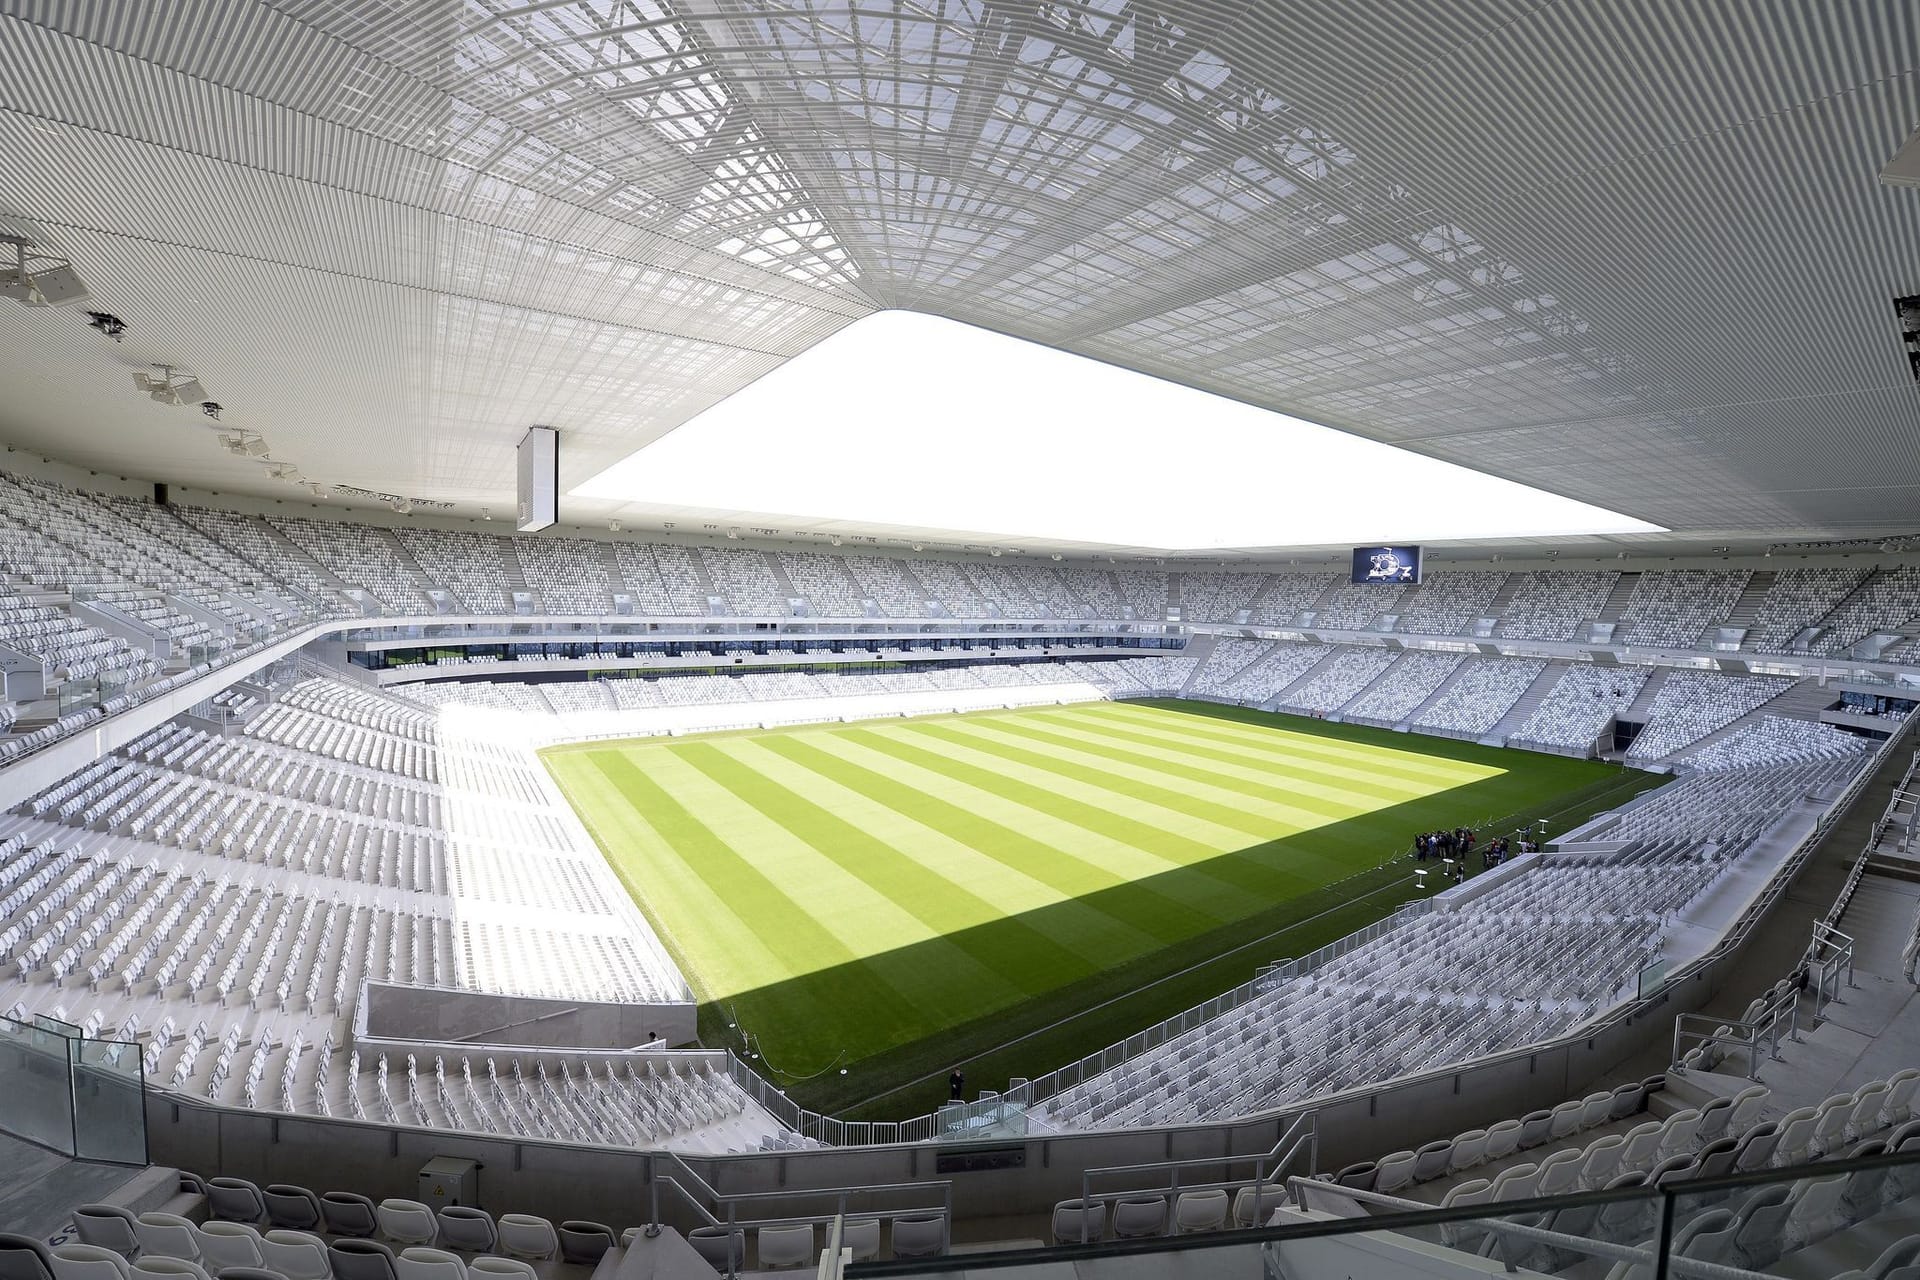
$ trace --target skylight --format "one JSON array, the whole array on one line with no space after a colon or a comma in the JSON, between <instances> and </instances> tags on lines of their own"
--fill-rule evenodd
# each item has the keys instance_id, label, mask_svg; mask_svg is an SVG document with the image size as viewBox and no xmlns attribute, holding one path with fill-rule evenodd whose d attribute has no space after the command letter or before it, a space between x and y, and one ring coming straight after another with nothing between
<instances>
[{"instance_id":1,"label":"skylight","mask_svg":"<svg viewBox=\"0 0 1920 1280\"><path fill-rule=\"evenodd\" d=\"M572 491L576 496L795 527L875 527L926 533L1172 551L1662 532L1658 526L1564 497L1125 369L928 314L886 310L859 320Z\"/></svg>"}]
</instances>

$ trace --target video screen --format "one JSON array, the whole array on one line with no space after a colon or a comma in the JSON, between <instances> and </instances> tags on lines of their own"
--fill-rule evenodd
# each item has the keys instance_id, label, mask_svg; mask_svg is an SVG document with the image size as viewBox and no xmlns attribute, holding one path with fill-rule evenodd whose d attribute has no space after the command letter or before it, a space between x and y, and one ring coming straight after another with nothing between
<instances>
[{"instance_id":1,"label":"video screen","mask_svg":"<svg viewBox=\"0 0 1920 1280\"><path fill-rule=\"evenodd\" d=\"M1421 579L1421 548L1417 546L1372 546L1353 549L1351 581L1356 584L1418 584Z\"/></svg>"}]
</instances>

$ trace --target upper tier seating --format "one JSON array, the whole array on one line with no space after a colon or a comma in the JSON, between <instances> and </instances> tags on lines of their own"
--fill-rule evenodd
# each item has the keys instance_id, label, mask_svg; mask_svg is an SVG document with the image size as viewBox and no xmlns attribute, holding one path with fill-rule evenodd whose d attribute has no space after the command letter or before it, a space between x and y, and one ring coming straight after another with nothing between
<instances>
[{"instance_id":1,"label":"upper tier seating","mask_svg":"<svg viewBox=\"0 0 1920 1280\"><path fill-rule=\"evenodd\" d=\"M813 617L860 618L866 616L864 590L848 575L841 557L783 551L779 553L780 563L795 587L809 603Z\"/></svg>"},{"instance_id":2,"label":"upper tier seating","mask_svg":"<svg viewBox=\"0 0 1920 1280\"><path fill-rule=\"evenodd\" d=\"M428 614L435 612L411 572L376 528L337 520L313 520L304 518L270 517L270 524L347 584L363 587L386 607L401 613Z\"/></svg>"},{"instance_id":3,"label":"upper tier seating","mask_svg":"<svg viewBox=\"0 0 1920 1280\"><path fill-rule=\"evenodd\" d=\"M1181 576L1182 619L1191 622L1234 622L1240 611L1247 609L1264 581L1262 575L1247 573L1208 573L1188 572Z\"/></svg>"},{"instance_id":4,"label":"upper tier seating","mask_svg":"<svg viewBox=\"0 0 1920 1280\"><path fill-rule=\"evenodd\" d=\"M733 615L744 617L787 617L790 612L779 582L766 562L764 553L754 550L700 547L697 552L702 568L717 592L725 598Z\"/></svg>"},{"instance_id":5,"label":"upper tier seating","mask_svg":"<svg viewBox=\"0 0 1920 1280\"><path fill-rule=\"evenodd\" d=\"M1744 590L1751 575L1747 572L1688 571L1641 573L1613 636L1616 640L1630 645L1695 648L1707 626L1724 621Z\"/></svg>"},{"instance_id":6,"label":"upper tier seating","mask_svg":"<svg viewBox=\"0 0 1920 1280\"><path fill-rule=\"evenodd\" d=\"M1429 573L1413 595L1411 604L1403 609L1396 629L1403 632L1434 635L1456 635L1465 633L1476 618L1483 617L1510 575L1502 572L1463 571L1449 570Z\"/></svg>"},{"instance_id":7,"label":"upper tier seating","mask_svg":"<svg viewBox=\"0 0 1920 1280\"><path fill-rule=\"evenodd\" d=\"M1742 768L1847 758L1872 749L1870 740L1824 724L1764 715L1728 736L1682 757L1685 764L1704 769Z\"/></svg>"},{"instance_id":8,"label":"upper tier seating","mask_svg":"<svg viewBox=\"0 0 1920 1280\"><path fill-rule=\"evenodd\" d=\"M1333 581L1326 575L1295 573L1266 574L1265 584L1255 599L1251 610L1250 623L1259 626L1286 626L1295 623L1299 614L1310 609Z\"/></svg>"},{"instance_id":9,"label":"upper tier seating","mask_svg":"<svg viewBox=\"0 0 1920 1280\"><path fill-rule=\"evenodd\" d=\"M1825 616L1868 577L1871 570L1863 568L1826 567L1789 569L1779 572L1757 610L1742 647L1759 652L1780 652L1788 648L1796 636Z\"/></svg>"},{"instance_id":10,"label":"upper tier seating","mask_svg":"<svg viewBox=\"0 0 1920 1280\"><path fill-rule=\"evenodd\" d=\"M512 613L511 587L503 556L510 544L498 539L474 533L402 528L395 533L409 554L418 562L434 584L450 591L466 611L476 613L507 614Z\"/></svg>"},{"instance_id":11,"label":"upper tier seating","mask_svg":"<svg viewBox=\"0 0 1920 1280\"><path fill-rule=\"evenodd\" d=\"M1882 571L1851 595L1822 621L1823 630L1812 646L1817 652L1830 654L1842 652L1878 630L1892 630L1920 620L1920 566L1909 565Z\"/></svg>"},{"instance_id":12,"label":"upper tier seating","mask_svg":"<svg viewBox=\"0 0 1920 1280\"><path fill-rule=\"evenodd\" d=\"M1615 572L1554 572L1527 574L1505 608L1496 630L1497 636L1557 640L1571 639L1582 622L1597 618L1619 577Z\"/></svg>"},{"instance_id":13,"label":"upper tier seating","mask_svg":"<svg viewBox=\"0 0 1920 1280\"><path fill-rule=\"evenodd\" d=\"M543 612L558 614L608 614L614 608L603 544L585 540L538 535L517 540L514 547L530 588L539 596ZM668 612L661 608L650 612Z\"/></svg>"}]
</instances>

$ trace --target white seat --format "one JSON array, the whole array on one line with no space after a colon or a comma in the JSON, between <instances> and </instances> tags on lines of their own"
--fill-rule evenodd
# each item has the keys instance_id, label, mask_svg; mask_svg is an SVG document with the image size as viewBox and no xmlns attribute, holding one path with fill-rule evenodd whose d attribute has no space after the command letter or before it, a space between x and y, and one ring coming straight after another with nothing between
<instances>
[{"instance_id":1,"label":"white seat","mask_svg":"<svg viewBox=\"0 0 1920 1280\"><path fill-rule=\"evenodd\" d=\"M1287 1190L1283 1185L1266 1184L1258 1187L1240 1187L1233 1196L1233 1220L1237 1226L1245 1228L1263 1225L1270 1220L1275 1210L1287 1202Z\"/></svg>"},{"instance_id":2,"label":"white seat","mask_svg":"<svg viewBox=\"0 0 1920 1280\"><path fill-rule=\"evenodd\" d=\"M1416 1157L1413 1151L1400 1151L1381 1158L1376 1173L1374 1189L1383 1194L1392 1194L1413 1182Z\"/></svg>"},{"instance_id":3,"label":"white seat","mask_svg":"<svg viewBox=\"0 0 1920 1280\"><path fill-rule=\"evenodd\" d=\"M1589 1094L1582 1105L1578 1128L1582 1130L1599 1126L1608 1121L1614 1098L1612 1091Z\"/></svg>"},{"instance_id":4,"label":"white seat","mask_svg":"<svg viewBox=\"0 0 1920 1280\"><path fill-rule=\"evenodd\" d=\"M262 1265L261 1238L257 1230L248 1224L230 1221L210 1221L195 1228L200 1263L213 1274L232 1267L258 1267Z\"/></svg>"},{"instance_id":5,"label":"white seat","mask_svg":"<svg viewBox=\"0 0 1920 1280\"><path fill-rule=\"evenodd\" d=\"M533 1266L524 1259L483 1255L473 1259L467 1263L469 1276L501 1277L507 1280L535 1280L538 1274Z\"/></svg>"},{"instance_id":6,"label":"white seat","mask_svg":"<svg viewBox=\"0 0 1920 1280\"><path fill-rule=\"evenodd\" d=\"M1661 1139L1664 1133L1664 1127L1659 1121L1646 1121L1627 1131L1620 1167L1624 1171L1634 1170L1644 1171L1656 1162Z\"/></svg>"},{"instance_id":7,"label":"white seat","mask_svg":"<svg viewBox=\"0 0 1920 1280\"><path fill-rule=\"evenodd\" d=\"M1142 1238L1164 1234L1167 1222L1168 1204L1164 1196L1147 1196L1119 1200L1113 1207L1112 1226L1116 1239Z\"/></svg>"},{"instance_id":8,"label":"white seat","mask_svg":"<svg viewBox=\"0 0 1920 1280\"><path fill-rule=\"evenodd\" d=\"M1106 1206L1104 1202L1096 1202L1089 1206L1078 1200L1059 1202L1054 1207L1051 1226L1054 1242L1062 1244L1089 1243L1101 1240L1104 1234L1106 1222Z\"/></svg>"},{"instance_id":9,"label":"white seat","mask_svg":"<svg viewBox=\"0 0 1920 1280\"><path fill-rule=\"evenodd\" d=\"M438 1221L433 1211L422 1203L404 1199L388 1198L379 1203L376 1210L381 1235L388 1241L401 1246L412 1245L431 1246L438 1237L439 1231Z\"/></svg>"},{"instance_id":10,"label":"white seat","mask_svg":"<svg viewBox=\"0 0 1920 1280\"><path fill-rule=\"evenodd\" d=\"M811 1223L761 1227L757 1234L758 1263L762 1269L783 1269L805 1265L814 1261L814 1232Z\"/></svg>"},{"instance_id":11,"label":"white seat","mask_svg":"<svg viewBox=\"0 0 1920 1280\"><path fill-rule=\"evenodd\" d=\"M1580 1126L1585 1107L1582 1101L1568 1101L1557 1105L1551 1112L1548 1140L1558 1140L1572 1135Z\"/></svg>"},{"instance_id":12,"label":"white seat","mask_svg":"<svg viewBox=\"0 0 1920 1280\"><path fill-rule=\"evenodd\" d=\"M1542 1196L1560 1195L1573 1191L1579 1184L1584 1155L1580 1150L1569 1149L1552 1152L1539 1163L1539 1177L1536 1194Z\"/></svg>"},{"instance_id":13,"label":"white seat","mask_svg":"<svg viewBox=\"0 0 1920 1280\"><path fill-rule=\"evenodd\" d=\"M1823 1101L1816 1110L1817 1119L1810 1145L1810 1155L1823 1156L1836 1150L1845 1140L1846 1128L1853 1109L1853 1096L1849 1094L1836 1094Z\"/></svg>"},{"instance_id":14,"label":"white seat","mask_svg":"<svg viewBox=\"0 0 1920 1280\"><path fill-rule=\"evenodd\" d=\"M1606 1186L1620 1170L1622 1156L1625 1150L1626 1140L1624 1135L1610 1134L1596 1139L1584 1150L1578 1182L1583 1189L1595 1189Z\"/></svg>"},{"instance_id":15,"label":"white seat","mask_svg":"<svg viewBox=\"0 0 1920 1280\"><path fill-rule=\"evenodd\" d=\"M846 1220L842 1234L842 1248L851 1251L851 1260L856 1262L872 1260L878 1256L881 1245L881 1224L878 1218Z\"/></svg>"},{"instance_id":16,"label":"white seat","mask_svg":"<svg viewBox=\"0 0 1920 1280\"><path fill-rule=\"evenodd\" d=\"M1522 1128L1520 1120L1506 1119L1497 1122L1488 1128L1485 1158L1489 1161L1498 1161L1517 1151Z\"/></svg>"},{"instance_id":17,"label":"white seat","mask_svg":"<svg viewBox=\"0 0 1920 1280\"><path fill-rule=\"evenodd\" d=\"M1447 1172L1451 1161L1452 1144L1451 1140L1435 1140L1425 1144L1416 1151L1413 1172L1413 1181L1422 1182L1441 1176Z\"/></svg>"},{"instance_id":18,"label":"white seat","mask_svg":"<svg viewBox=\"0 0 1920 1280\"><path fill-rule=\"evenodd\" d=\"M1689 1152L1694 1144L1694 1139L1702 1118L1701 1113L1697 1109L1688 1108L1676 1112L1667 1119L1657 1150L1659 1158L1664 1159Z\"/></svg>"},{"instance_id":19,"label":"white seat","mask_svg":"<svg viewBox=\"0 0 1920 1280\"><path fill-rule=\"evenodd\" d=\"M1889 1087L1886 1082L1874 1082L1863 1086L1855 1092L1854 1099L1843 1133L1844 1141L1856 1141L1865 1135L1881 1128L1881 1117Z\"/></svg>"},{"instance_id":20,"label":"white seat","mask_svg":"<svg viewBox=\"0 0 1920 1280\"><path fill-rule=\"evenodd\" d=\"M1881 1127L1892 1127L1906 1122L1912 1115L1912 1105L1916 1090L1920 1090L1920 1069L1907 1068L1895 1073L1888 1081L1888 1091L1883 1100Z\"/></svg>"},{"instance_id":21,"label":"white seat","mask_svg":"<svg viewBox=\"0 0 1920 1280\"><path fill-rule=\"evenodd\" d=\"M165 1255L141 1256L132 1264L129 1274L132 1280L211 1280L209 1274L195 1262Z\"/></svg>"},{"instance_id":22,"label":"white seat","mask_svg":"<svg viewBox=\"0 0 1920 1280\"><path fill-rule=\"evenodd\" d=\"M127 1261L118 1254L103 1247L79 1243L53 1246L51 1250L55 1280L128 1280L129 1268Z\"/></svg>"},{"instance_id":23,"label":"white seat","mask_svg":"<svg viewBox=\"0 0 1920 1280\"><path fill-rule=\"evenodd\" d=\"M1457 1173L1476 1167L1485 1160L1488 1141L1488 1132L1480 1128L1461 1133L1454 1138L1448 1169L1448 1173Z\"/></svg>"},{"instance_id":24,"label":"white seat","mask_svg":"<svg viewBox=\"0 0 1920 1280\"><path fill-rule=\"evenodd\" d=\"M199 1255L194 1224L178 1215L154 1211L140 1214L136 1221L136 1231L139 1237L142 1255L197 1261Z\"/></svg>"},{"instance_id":25,"label":"white seat","mask_svg":"<svg viewBox=\"0 0 1920 1280\"><path fill-rule=\"evenodd\" d=\"M1848 1181L1843 1175L1809 1182L1805 1180L1794 1185L1792 1194L1793 1202L1788 1214L1786 1230L1790 1248L1801 1248L1825 1238L1844 1224L1840 1212L1841 1199Z\"/></svg>"},{"instance_id":26,"label":"white seat","mask_svg":"<svg viewBox=\"0 0 1920 1280\"><path fill-rule=\"evenodd\" d=\"M274 1229L266 1232L260 1239L261 1265L294 1280L330 1280L331 1268L325 1242L318 1236L308 1232L288 1229Z\"/></svg>"},{"instance_id":27,"label":"white seat","mask_svg":"<svg viewBox=\"0 0 1920 1280\"><path fill-rule=\"evenodd\" d=\"M1789 1186L1774 1185L1756 1189L1740 1210L1740 1225L1734 1240L1735 1249L1741 1260L1739 1265L1754 1269L1769 1267L1781 1256L1785 1224L1792 1205Z\"/></svg>"},{"instance_id":28,"label":"white seat","mask_svg":"<svg viewBox=\"0 0 1920 1280\"><path fill-rule=\"evenodd\" d=\"M1175 1204L1175 1225L1177 1234L1194 1234L1219 1230L1224 1227L1229 1208L1229 1197L1224 1189L1214 1189L1184 1192L1177 1197Z\"/></svg>"},{"instance_id":29,"label":"white seat","mask_svg":"<svg viewBox=\"0 0 1920 1280\"><path fill-rule=\"evenodd\" d=\"M559 1252L558 1237L553 1223L546 1218L522 1213L504 1213L497 1219L499 1249L508 1256L532 1262L552 1260Z\"/></svg>"},{"instance_id":30,"label":"white seat","mask_svg":"<svg viewBox=\"0 0 1920 1280\"><path fill-rule=\"evenodd\" d=\"M396 1280L468 1280L467 1264L459 1255L443 1250L421 1246L413 1246L400 1251L394 1262Z\"/></svg>"},{"instance_id":31,"label":"white seat","mask_svg":"<svg viewBox=\"0 0 1920 1280\"><path fill-rule=\"evenodd\" d=\"M1502 1172L1494 1179L1489 1198L1495 1201L1528 1199L1534 1195L1539 1181L1540 1169L1537 1164L1529 1162L1512 1166Z\"/></svg>"},{"instance_id":32,"label":"white seat","mask_svg":"<svg viewBox=\"0 0 1920 1280\"><path fill-rule=\"evenodd\" d=\"M1802 1107L1791 1111L1778 1122L1778 1129L1771 1160L1776 1168L1804 1163L1808 1159L1818 1117L1815 1107Z\"/></svg>"}]
</instances>

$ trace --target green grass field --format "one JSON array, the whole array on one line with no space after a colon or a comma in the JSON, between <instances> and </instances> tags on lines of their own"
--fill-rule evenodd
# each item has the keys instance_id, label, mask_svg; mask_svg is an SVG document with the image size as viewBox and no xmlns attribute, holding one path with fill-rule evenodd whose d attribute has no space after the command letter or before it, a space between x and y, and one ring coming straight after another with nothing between
<instances>
[{"instance_id":1,"label":"green grass field","mask_svg":"<svg viewBox=\"0 0 1920 1280\"><path fill-rule=\"evenodd\" d=\"M1607 765L1190 702L1113 703L549 748L545 762L703 999L703 1039L741 1048L740 1027L754 1036L768 1074L819 1107L871 1104L871 1115L923 1111L933 1089L898 1087L966 1059L972 1085L992 1088L1005 1074L1035 1075L1243 980L1259 962L1304 952L1383 915L1413 892L1407 866L1382 867L1421 829L1553 815L1556 831L1654 781Z\"/></svg>"}]
</instances>

